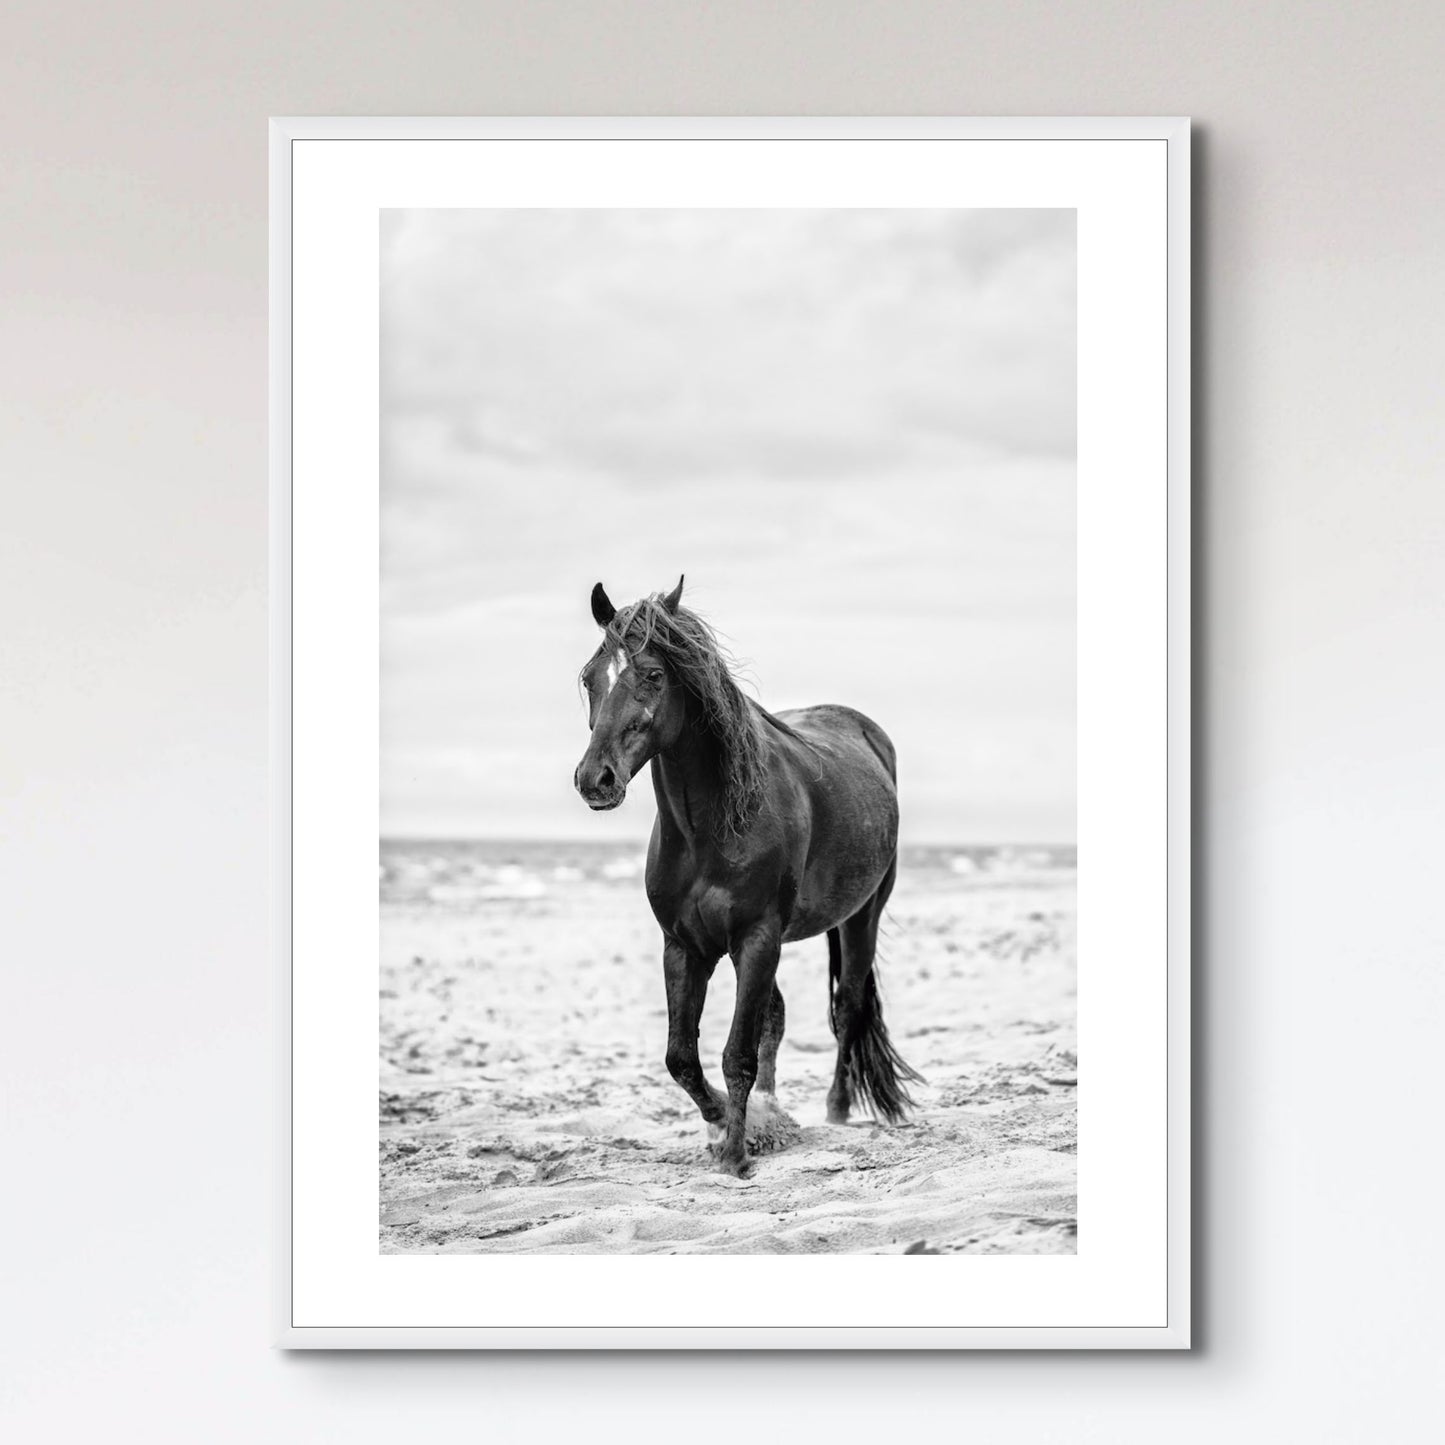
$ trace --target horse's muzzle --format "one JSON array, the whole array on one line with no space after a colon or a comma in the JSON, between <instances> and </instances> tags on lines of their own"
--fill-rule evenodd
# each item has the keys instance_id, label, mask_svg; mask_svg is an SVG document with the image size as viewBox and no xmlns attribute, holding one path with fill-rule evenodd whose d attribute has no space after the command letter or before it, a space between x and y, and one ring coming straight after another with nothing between
<instances>
[{"instance_id":1,"label":"horse's muzzle","mask_svg":"<svg viewBox=\"0 0 1445 1445\"><path fill-rule=\"evenodd\" d=\"M595 811L606 811L618 807L625 798L626 785L610 764L584 759L574 773L574 785L588 806Z\"/></svg>"}]
</instances>

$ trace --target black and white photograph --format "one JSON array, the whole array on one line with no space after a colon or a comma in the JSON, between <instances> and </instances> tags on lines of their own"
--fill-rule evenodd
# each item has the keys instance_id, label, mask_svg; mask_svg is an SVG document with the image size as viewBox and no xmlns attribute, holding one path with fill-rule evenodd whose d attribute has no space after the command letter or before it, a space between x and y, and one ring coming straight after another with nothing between
<instances>
[{"instance_id":1,"label":"black and white photograph","mask_svg":"<svg viewBox=\"0 0 1445 1445\"><path fill-rule=\"evenodd\" d=\"M380 215L379 1251L384 1254L1073 1254L1078 1248L1076 990L1076 212L1068 209L457 209L384 209Z\"/></svg>"},{"instance_id":2,"label":"black and white photograph","mask_svg":"<svg viewBox=\"0 0 1445 1445\"><path fill-rule=\"evenodd\" d=\"M4 22L4 615L4 1262L0 1441L390 1445L482 1433L502 1445L962 1441L1009 1445L1412 1445L1439 1437L1441 1231L1411 1207L1439 1196L1441 685L1445 327L1445 5L833 0L204 4L13 0Z\"/></svg>"}]
</instances>

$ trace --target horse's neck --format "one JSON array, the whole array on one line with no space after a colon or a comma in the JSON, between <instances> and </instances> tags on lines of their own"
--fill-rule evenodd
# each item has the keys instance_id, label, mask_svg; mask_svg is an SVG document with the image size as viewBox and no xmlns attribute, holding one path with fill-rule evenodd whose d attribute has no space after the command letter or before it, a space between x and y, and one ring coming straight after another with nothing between
<instances>
[{"instance_id":1,"label":"horse's neck","mask_svg":"<svg viewBox=\"0 0 1445 1445\"><path fill-rule=\"evenodd\" d=\"M712 831L722 806L722 775L723 761L718 740L699 718L690 715L678 741L673 747L655 756L652 762L653 779L659 814L665 828L671 828L687 839Z\"/></svg>"}]
</instances>

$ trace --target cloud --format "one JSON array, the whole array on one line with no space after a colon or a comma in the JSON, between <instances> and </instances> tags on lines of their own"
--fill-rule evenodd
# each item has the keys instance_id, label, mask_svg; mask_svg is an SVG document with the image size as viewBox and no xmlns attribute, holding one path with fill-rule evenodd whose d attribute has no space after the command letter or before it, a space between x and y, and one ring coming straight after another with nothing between
<instances>
[{"instance_id":1,"label":"cloud","mask_svg":"<svg viewBox=\"0 0 1445 1445\"><path fill-rule=\"evenodd\" d=\"M936 836L1070 836L1073 804L1074 222L1073 212L446 212L386 212L382 240L384 824L399 831L517 832L637 830L642 820L580 816L566 784L584 741L573 679L593 641L584 594L600 575L619 599L690 574L690 592L750 657L769 704L835 699L890 712L919 817Z\"/></svg>"}]
</instances>

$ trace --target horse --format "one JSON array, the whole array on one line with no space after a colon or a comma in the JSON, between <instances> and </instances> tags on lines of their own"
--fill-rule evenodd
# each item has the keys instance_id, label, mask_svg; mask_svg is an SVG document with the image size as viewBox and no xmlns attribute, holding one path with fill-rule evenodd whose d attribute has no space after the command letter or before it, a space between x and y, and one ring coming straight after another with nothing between
<instances>
[{"instance_id":1,"label":"horse","mask_svg":"<svg viewBox=\"0 0 1445 1445\"><path fill-rule=\"evenodd\" d=\"M591 611L603 639L579 675L588 705L590 741L573 777L576 790L594 812L617 808L643 764L650 764L657 808L646 863L645 890L662 934L668 1021L666 1067L708 1124L719 1171L742 1178L753 1170L747 1147L747 1106L753 1087L772 1100L786 1008L776 980L781 944L826 934L829 960L828 1011L838 1055L826 1102L828 1123L844 1124L857 1103L892 1124L914 1105L906 1085L922 1078L901 1059L884 1024L876 977L876 933L897 874L898 810L895 749L880 725L848 706L825 705L771 713L743 694L711 627L682 603L682 577L676 587L617 609L599 581L591 592ZM724 953L736 968L736 1002L722 1061L726 1095L709 1083L699 1058L698 1031L709 981Z\"/></svg>"}]
</instances>

